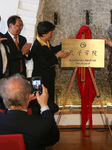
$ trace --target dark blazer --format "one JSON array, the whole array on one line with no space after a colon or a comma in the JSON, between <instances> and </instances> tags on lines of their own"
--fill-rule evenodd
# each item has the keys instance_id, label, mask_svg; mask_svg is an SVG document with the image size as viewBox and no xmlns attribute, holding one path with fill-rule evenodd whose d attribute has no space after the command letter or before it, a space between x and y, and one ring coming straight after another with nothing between
<instances>
[{"instance_id":1,"label":"dark blazer","mask_svg":"<svg viewBox=\"0 0 112 150\"><path fill-rule=\"evenodd\" d=\"M33 76L46 73L49 72L52 67L56 64L58 64L58 61L55 55L54 54L58 52L59 50L60 52L61 46L61 45L53 47L54 46L50 45L51 49L50 49L46 46L42 46L37 39L36 39L31 49L31 55L33 59L34 64L33 73L32 71L32 76Z\"/></svg>"},{"instance_id":2,"label":"dark blazer","mask_svg":"<svg viewBox=\"0 0 112 150\"><path fill-rule=\"evenodd\" d=\"M10 53L8 55L9 69L9 75L14 75L12 74L20 73L20 60L22 60L23 68L23 72L22 74L26 76L26 70L25 61L26 57L24 54L23 56L21 50L23 46L26 42L26 38L20 35L19 36L19 45L20 51L18 50L12 38L9 34L8 32L4 35L7 39L5 42L5 44L9 47Z\"/></svg>"},{"instance_id":3,"label":"dark blazer","mask_svg":"<svg viewBox=\"0 0 112 150\"><path fill-rule=\"evenodd\" d=\"M25 142L26 148L26 150L45 150L45 147L51 145L55 144L59 139L59 131L57 127L53 117L50 111L48 110L44 111L42 114L42 116L36 115L28 115L27 112L18 110L8 110L8 111L4 113L0 113L0 134L14 134L19 133L23 134Z\"/></svg>"},{"instance_id":4,"label":"dark blazer","mask_svg":"<svg viewBox=\"0 0 112 150\"><path fill-rule=\"evenodd\" d=\"M51 45L50 44L51 49L50 49L46 46L42 46L37 39L36 39L32 47L31 51L31 55L33 59L33 65L34 63L32 75L33 77L36 76L41 76L42 78L43 84L48 88L48 92L50 92L53 88L54 90L54 86L55 74L55 65L59 63L58 62L56 55L54 54L61 50L61 45L56 46L54 47Z\"/></svg>"}]
</instances>

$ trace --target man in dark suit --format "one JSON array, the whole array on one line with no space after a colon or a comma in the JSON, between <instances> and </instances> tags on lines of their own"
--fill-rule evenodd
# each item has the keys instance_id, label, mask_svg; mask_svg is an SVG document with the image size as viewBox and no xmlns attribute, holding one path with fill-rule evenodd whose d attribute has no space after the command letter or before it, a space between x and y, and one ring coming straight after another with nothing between
<instances>
[{"instance_id":1,"label":"man in dark suit","mask_svg":"<svg viewBox=\"0 0 112 150\"><path fill-rule=\"evenodd\" d=\"M17 74L5 80L2 79L0 85L0 94L3 98L4 103L6 107L8 110L4 113L0 113L0 134L15 134L19 133L23 134L26 147L26 150L45 150L46 146L52 145L56 143L59 139L59 131L55 122L54 118L47 105L48 97L48 93L46 88L45 88L43 84L42 87L43 91L41 95L37 92L35 97L31 93L31 87L29 82L19 74ZM29 102L32 98L37 98L38 103L40 104L41 110L41 115L28 115L27 113L27 109Z\"/></svg>"},{"instance_id":2,"label":"man in dark suit","mask_svg":"<svg viewBox=\"0 0 112 150\"><path fill-rule=\"evenodd\" d=\"M12 75L17 73L24 74L22 75L26 76L26 72L25 59L29 59L28 58L25 54L28 54L31 46L31 43L27 43L26 38L20 35L20 33L23 27L23 23L20 17L15 15L10 17L9 17L7 21L8 28L8 32L5 35L5 36L7 39L6 44L9 48L10 52L8 56L9 66L9 75Z\"/></svg>"}]
</instances>

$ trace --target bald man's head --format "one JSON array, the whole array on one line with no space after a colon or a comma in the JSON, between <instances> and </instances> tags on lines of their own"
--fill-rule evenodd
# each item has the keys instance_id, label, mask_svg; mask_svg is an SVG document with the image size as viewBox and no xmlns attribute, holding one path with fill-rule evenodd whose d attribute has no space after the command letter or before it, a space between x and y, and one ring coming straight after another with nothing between
<instances>
[{"instance_id":1,"label":"bald man's head","mask_svg":"<svg viewBox=\"0 0 112 150\"><path fill-rule=\"evenodd\" d=\"M1 81L2 83L1 87L0 88L0 94L3 98L3 101L6 107L9 108L11 106L19 106L23 107L27 104L28 100L28 97L31 92L31 87L27 80L22 77L22 76L18 74L16 75L15 75L9 78L4 80L5 81Z\"/></svg>"}]
</instances>

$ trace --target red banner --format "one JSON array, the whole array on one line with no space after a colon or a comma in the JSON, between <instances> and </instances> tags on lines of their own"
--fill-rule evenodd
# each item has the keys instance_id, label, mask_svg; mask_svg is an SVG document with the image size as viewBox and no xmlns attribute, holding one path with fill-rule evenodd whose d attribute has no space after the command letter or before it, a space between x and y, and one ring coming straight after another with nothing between
<instances>
[{"instance_id":1,"label":"red banner","mask_svg":"<svg viewBox=\"0 0 112 150\"><path fill-rule=\"evenodd\" d=\"M95 96L96 98L96 91L95 91L93 83L90 75L89 70L88 68L85 68L85 80L83 83L81 80L81 68L78 68L77 73L77 77L78 81L77 84L78 84L81 96L81 123L83 135L85 136L85 132L86 126L87 121L89 120L90 125L90 129L92 129L92 101L93 103ZM82 39L82 35L86 36L85 37L85 39L91 39L91 31L89 27L84 25L83 27L82 25L76 37L78 39ZM94 68L91 68L93 74L94 76Z\"/></svg>"}]
</instances>

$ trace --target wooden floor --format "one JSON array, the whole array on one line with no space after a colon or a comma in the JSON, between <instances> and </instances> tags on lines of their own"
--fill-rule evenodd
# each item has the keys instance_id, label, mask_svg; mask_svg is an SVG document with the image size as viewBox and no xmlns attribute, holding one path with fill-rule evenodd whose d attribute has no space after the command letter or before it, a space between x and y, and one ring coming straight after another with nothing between
<instances>
[{"instance_id":1,"label":"wooden floor","mask_svg":"<svg viewBox=\"0 0 112 150\"><path fill-rule=\"evenodd\" d=\"M82 132L82 130L80 129L60 129L60 138L59 142L55 144L55 145L48 148L48 150L112 150L112 136L108 129L93 129L91 130L87 129L86 131L86 135L90 135L90 137L83 137Z\"/></svg>"}]
</instances>

